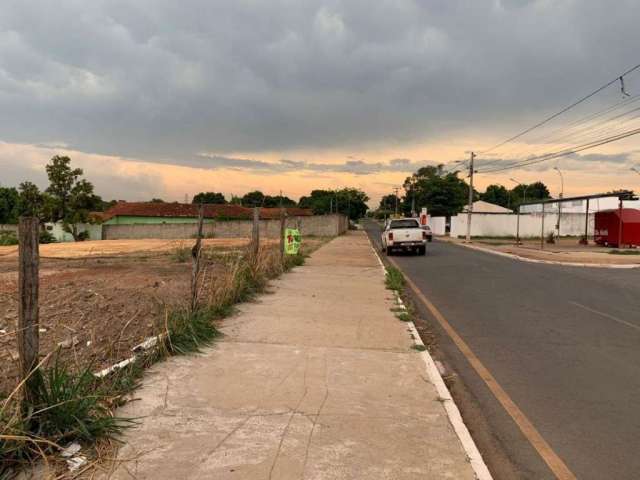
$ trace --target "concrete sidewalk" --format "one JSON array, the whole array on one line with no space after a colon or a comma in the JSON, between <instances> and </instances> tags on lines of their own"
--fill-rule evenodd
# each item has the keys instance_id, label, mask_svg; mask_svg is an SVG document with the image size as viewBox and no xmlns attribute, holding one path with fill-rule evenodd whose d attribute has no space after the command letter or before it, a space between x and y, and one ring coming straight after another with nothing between
<instances>
[{"instance_id":1,"label":"concrete sidewalk","mask_svg":"<svg viewBox=\"0 0 640 480\"><path fill-rule=\"evenodd\" d=\"M393 295L385 288L381 268L364 232L354 232L335 239L317 251L306 264L272 283L274 293L260 296L256 302L242 305L238 314L225 322L225 337L201 355L174 358L151 369L135 401L120 410L122 416L144 416L142 425L126 434L127 445L120 450L119 458L126 459L112 478L163 479L474 479L473 471L419 355L415 350L406 325L393 317Z\"/></svg>"}]
</instances>

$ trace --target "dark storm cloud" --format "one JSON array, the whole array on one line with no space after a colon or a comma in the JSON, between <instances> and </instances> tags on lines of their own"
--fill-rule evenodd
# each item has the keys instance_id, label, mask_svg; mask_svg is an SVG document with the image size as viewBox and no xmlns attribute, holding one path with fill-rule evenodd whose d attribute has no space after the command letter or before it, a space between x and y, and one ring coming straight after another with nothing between
<instances>
[{"instance_id":1,"label":"dark storm cloud","mask_svg":"<svg viewBox=\"0 0 640 480\"><path fill-rule=\"evenodd\" d=\"M196 152L275 151L296 148L350 147L445 138L453 144L465 133L508 134L567 103L618 74L638 59L640 1L569 1L481 0L383 1L360 0L239 2L235 0L156 0L38 1L4 0L0 22L0 132L4 141L28 143L62 142L77 150L190 165ZM276 165L236 158L227 166L258 170L308 168L336 171L335 167L281 162ZM354 158L340 167L352 173L370 173L378 168L403 168L402 163L369 166ZM628 91L640 92L640 82L630 77Z\"/></svg>"},{"instance_id":2,"label":"dark storm cloud","mask_svg":"<svg viewBox=\"0 0 640 480\"><path fill-rule=\"evenodd\" d=\"M226 157L218 155L209 155L201 154L198 159L189 164L192 166L214 170L219 169L229 169L252 170L256 173L278 174L277 173L308 171L317 172L346 173L357 175L365 175L386 172L400 172L409 173L427 165L434 165L434 162L425 161L421 162L413 162L407 159L393 159L386 163L380 162L367 162L363 160L350 160L340 163L324 163L297 161L286 159L282 159L277 162L269 162L258 160Z\"/></svg>"}]
</instances>

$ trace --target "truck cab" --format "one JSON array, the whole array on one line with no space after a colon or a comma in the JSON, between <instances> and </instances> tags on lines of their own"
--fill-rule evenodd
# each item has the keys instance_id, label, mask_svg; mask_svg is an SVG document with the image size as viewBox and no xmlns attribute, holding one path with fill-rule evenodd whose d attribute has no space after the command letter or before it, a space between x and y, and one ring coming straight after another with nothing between
<instances>
[{"instance_id":1,"label":"truck cab","mask_svg":"<svg viewBox=\"0 0 640 480\"><path fill-rule=\"evenodd\" d=\"M382 248L388 255L392 255L394 251L400 251L413 252L419 255L425 255L426 251L426 245L428 238L428 234L421 226L417 218L403 218L401 219L388 219L381 236Z\"/></svg>"}]
</instances>

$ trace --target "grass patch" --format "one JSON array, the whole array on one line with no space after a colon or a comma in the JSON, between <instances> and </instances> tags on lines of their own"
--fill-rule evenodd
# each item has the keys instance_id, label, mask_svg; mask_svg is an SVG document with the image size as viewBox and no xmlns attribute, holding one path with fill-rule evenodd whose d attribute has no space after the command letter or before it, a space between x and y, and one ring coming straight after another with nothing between
<instances>
[{"instance_id":1,"label":"grass patch","mask_svg":"<svg viewBox=\"0 0 640 480\"><path fill-rule=\"evenodd\" d=\"M397 315L396 315L398 319L404 322L409 322L413 320L413 318L411 314L406 312L404 312Z\"/></svg>"},{"instance_id":2,"label":"grass patch","mask_svg":"<svg viewBox=\"0 0 640 480\"><path fill-rule=\"evenodd\" d=\"M427 350L427 348L425 345L419 344L414 344L411 348L417 351L422 352Z\"/></svg>"},{"instance_id":3,"label":"grass patch","mask_svg":"<svg viewBox=\"0 0 640 480\"><path fill-rule=\"evenodd\" d=\"M640 255L640 250L623 250L613 249L608 251L608 253L614 255Z\"/></svg>"},{"instance_id":4,"label":"grass patch","mask_svg":"<svg viewBox=\"0 0 640 480\"><path fill-rule=\"evenodd\" d=\"M212 323L212 316L208 309L201 309L191 313L187 310L176 310L168 314L167 323L167 329L166 346L171 354L184 354L198 352L203 347L211 344L215 338L220 334Z\"/></svg>"},{"instance_id":5,"label":"grass patch","mask_svg":"<svg viewBox=\"0 0 640 480\"><path fill-rule=\"evenodd\" d=\"M405 284L405 280L401 271L394 267L388 267L385 276L385 282L387 289L393 290L400 291L404 288Z\"/></svg>"},{"instance_id":6,"label":"grass patch","mask_svg":"<svg viewBox=\"0 0 640 480\"><path fill-rule=\"evenodd\" d=\"M124 430L136 424L134 419L115 417L112 413L114 401L137 385L133 375L135 366L123 370L112 378L107 379L94 377L91 365L76 371L56 354L52 363L44 366L32 375L30 383L33 387L29 402L19 402L19 395L12 395L3 401L0 407L0 459L0 478L11 478L17 468L54 453L61 447L72 441L78 441L88 444L102 438L117 438Z\"/></svg>"},{"instance_id":7,"label":"grass patch","mask_svg":"<svg viewBox=\"0 0 640 480\"><path fill-rule=\"evenodd\" d=\"M192 248L188 247L181 246L174 249L171 255L171 257L175 262L180 263L185 263L190 259L191 255L191 249Z\"/></svg>"},{"instance_id":8,"label":"grass patch","mask_svg":"<svg viewBox=\"0 0 640 480\"><path fill-rule=\"evenodd\" d=\"M11 231L4 231L0 232L0 246L9 246L18 245L18 239L15 233Z\"/></svg>"}]
</instances>

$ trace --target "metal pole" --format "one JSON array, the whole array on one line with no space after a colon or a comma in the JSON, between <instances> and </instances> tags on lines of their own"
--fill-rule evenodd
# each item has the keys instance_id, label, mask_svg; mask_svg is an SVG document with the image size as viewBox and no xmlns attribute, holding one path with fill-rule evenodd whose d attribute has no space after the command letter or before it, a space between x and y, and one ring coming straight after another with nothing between
<instances>
[{"instance_id":1,"label":"metal pole","mask_svg":"<svg viewBox=\"0 0 640 480\"><path fill-rule=\"evenodd\" d=\"M586 199L586 204L585 223L584 243L584 245L588 244L588 232L589 212L589 199Z\"/></svg>"},{"instance_id":2,"label":"metal pole","mask_svg":"<svg viewBox=\"0 0 640 480\"><path fill-rule=\"evenodd\" d=\"M560 225L562 209L562 201L560 201L558 205L558 215L556 225L557 235L559 241L560 235ZM555 170L559 173L561 181L561 185L560 200L562 200L563 196L564 186L563 175L561 171L558 167L554 167L554 171Z\"/></svg>"},{"instance_id":3,"label":"metal pole","mask_svg":"<svg viewBox=\"0 0 640 480\"><path fill-rule=\"evenodd\" d=\"M400 188L396 187L392 190L394 190L395 204L395 216L399 215L398 214L398 193L399 189Z\"/></svg>"},{"instance_id":4,"label":"metal pole","mask_svg":"<svg viewBox=\"0 0 640 480\"><path fill-rule=\"evenodd\" d=\"M467 223L466 242L469 243L471 242L471 225L473 209L473 183L474 167L474 163L475 153L471 152L470 156L469 175L470 180L469 183L468 208L467 213Z\"/></svg>"},{"instance_id":5,"label":"metal pole","mask_svg":"<svg viewBox=\"0 0 640 480\"><path fill-rule=\"evenodd\" d=\"M541 223L542 227L541 228L541 250L545 249L544 248L544 233L545 213L545 205L546 204L542 203L542 219Z\"/></svg>"},{"instance_id":6,"label":"metal pole","mask_svg":"<svg viewBox=\"0 0 640 480\"><path fill-rule=\"evenodd\" d=\"M622 244L623 224L622 216L623 214L623 202L621 198L619 200L619 219L618 240L618 248L622 248L623 242Z\"/></svg>"},{"instance_id":7,"label":"metal pole","mask_svg":"<svg viewBox=\"0 0 640 480\"><path fill-rule=\"evenodd\" d=\"M520 204L517 209L517 222L516 241L516 245L520 245L519 232L520 214Z\"/></svg>"}]
</instances>

